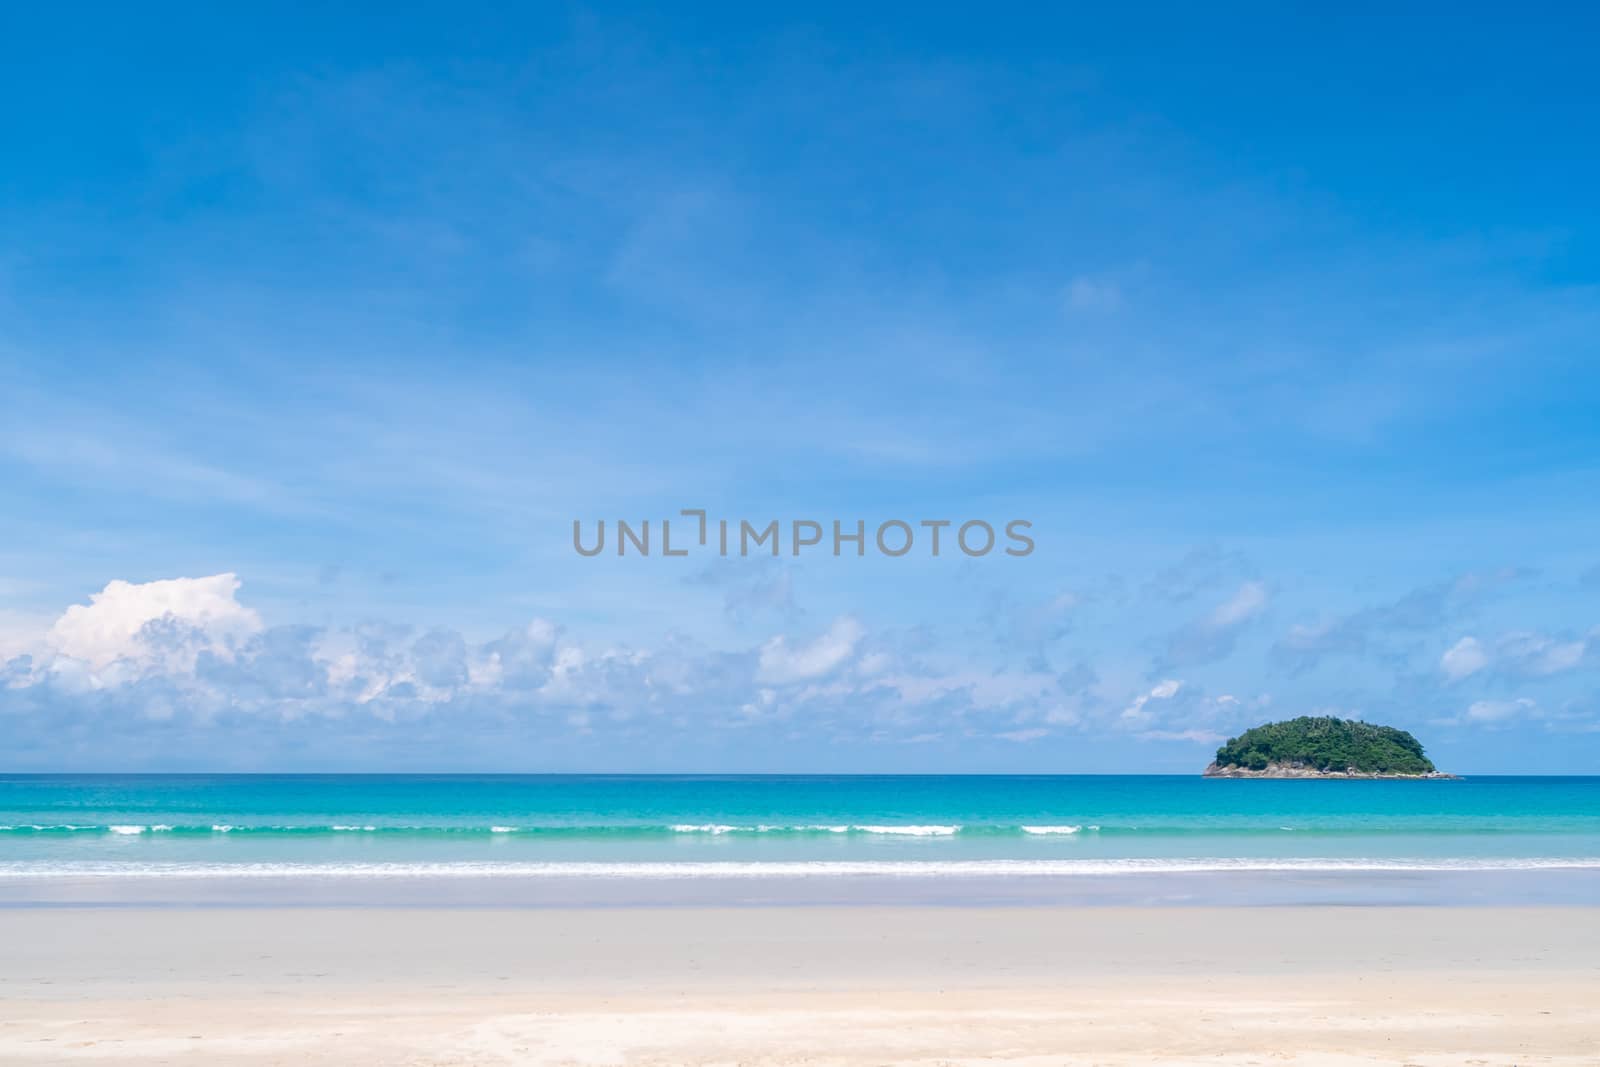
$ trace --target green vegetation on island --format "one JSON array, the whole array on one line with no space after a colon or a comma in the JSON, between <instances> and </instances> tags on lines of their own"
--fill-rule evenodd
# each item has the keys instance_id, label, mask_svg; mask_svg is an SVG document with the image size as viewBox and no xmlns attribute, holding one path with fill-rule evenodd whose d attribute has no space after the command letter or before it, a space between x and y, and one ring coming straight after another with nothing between
<instances>
[{"instance_id":1,"label":"green vegetation on island","mask_svg":"<svg viewBox=\"0 0 1600 1067\"><path fill-rule=\"evenodd\" d=\"M1443 777L1424 753L1422 744L1410 733L1396 728L1331 717L1304 717L1257 726L1228 741L1217 752L1215 760L1204 773L1213 777Z\"/></svg>"}]
</instances>

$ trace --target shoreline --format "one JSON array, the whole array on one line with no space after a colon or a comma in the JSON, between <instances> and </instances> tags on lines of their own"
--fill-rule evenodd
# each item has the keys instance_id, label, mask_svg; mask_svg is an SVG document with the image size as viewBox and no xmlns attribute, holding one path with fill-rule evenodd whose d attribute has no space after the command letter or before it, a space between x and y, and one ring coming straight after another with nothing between
<instances>
[{"instance_id":1,"label":"shoreline","mask_svg":"<svg viewBox=\"0 0 1600 1067\"><path fill-rule=\"evenodd\" d=\"M609 908L757 908L761 907L856 908L919 906L950 908L1239 908L1304 906L1377 907L1586 907L1600 899L1600 867L1593 866L1450 870L1409 869L1216 870L1105 874L972 876L900 874L665 878L478 876L321 877L316 875L247 877L0 877L0 911L36 908L273 908L570 909L591 905Z\"/></svg>"}]
</instances>

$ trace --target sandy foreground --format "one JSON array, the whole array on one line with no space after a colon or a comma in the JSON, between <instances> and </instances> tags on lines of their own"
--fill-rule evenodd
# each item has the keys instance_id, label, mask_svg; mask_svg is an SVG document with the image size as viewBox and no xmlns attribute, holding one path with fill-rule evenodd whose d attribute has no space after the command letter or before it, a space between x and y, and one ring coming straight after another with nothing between
<instances>
[{"instance_id":1,"label":"sandy foreground","mask_svg":"<svg viewBox=\"0 0 1600 1067\"><path fill-rule=\"evenodd\" d=\"M1600 909L1418 908L863 908L485 909L0 909L0 1063L805 1065L1152 1064L1600 1064Z\"/></svg>"}]
</instances>

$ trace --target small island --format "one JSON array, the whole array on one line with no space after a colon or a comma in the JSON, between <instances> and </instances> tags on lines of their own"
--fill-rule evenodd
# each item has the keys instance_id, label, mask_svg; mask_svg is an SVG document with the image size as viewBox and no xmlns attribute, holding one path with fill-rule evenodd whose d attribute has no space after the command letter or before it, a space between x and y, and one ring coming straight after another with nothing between
<instances>
[{"instance_id":1,"label":"small island","mask_svg":"<svg viewBox=\"0 0 1600 1067\"><path fill-rule=\"evenodd\" d=\"M1255 727L1232 739L1218 749L1215 761L1204 770L1204 777L1235 778L1452 779L1456 776L1439 772L1424 753L1423 746L1413 735L1401 729L1336 718L1306 716Z\"/></svg>"}]
</instances>

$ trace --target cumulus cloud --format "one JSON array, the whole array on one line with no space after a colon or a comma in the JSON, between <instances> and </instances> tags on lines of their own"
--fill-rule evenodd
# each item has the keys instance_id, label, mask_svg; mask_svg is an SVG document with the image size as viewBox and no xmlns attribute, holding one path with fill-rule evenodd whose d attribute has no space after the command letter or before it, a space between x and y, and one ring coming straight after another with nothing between
<instances>
[{"instance_id":1,"label":"cumulus cloud","mask_svg":"<svg viewBox=\"0 0 1600 1067\"><path fill-rule=\"evenodd\" d=\"M854 617L844 616L836 620L825 632L808 642L794 643L785 635L776 636L762 646L759 655L758 680L767 683L788 683L816 679L832 673L851 656L864 633L863 627Z\"/></svg>"},{"instance_id":2,"label":"cumulus cloud","mask_svg":"<svg viewBox=\"0 0 1600 1067\"><path fill-rule=\"evenodd\" d=\"M526 691L542 685L553 662L562 633L562 629L550 620L534 619L530 623L486 644L469 663L469 677L474 684L514 691Z\"/></svg>"},{"instance_id":3,"label":"cumulus cloud","mask_svg":"<svg viewBox=\"0 0 1600 1067\"><path fill-rule=\"evenodd\" d=\"M1215 743L1260 719L1259 715L1270 705L1270 697L1265 694L1243 699L1230 693L1210 694L1200 687L1178 679L1166 679L1133 697L1117 716L1116 725L1144 741L1174 741Z\"/></svg>"},{"instance_id":4,"label":"cumulus cloud","mask_svg":"<svg viewBox=\"0 0 1600 1067\"><path fill-rule=\"evenodd\" d=\"M1527 697L1481 699L1470 702L1461 712L1430 720L1436 726L1471 726L1498 728L1529 720L1543 721L1547 727L1562 719L1569 725L1574 716L1569 713L1548 714L1535 699Z\"/></svg>"},{"instance_id":5,"label":"cumulus cloud","mask_svg":"<svg viewBox=\"0 0 1600 1067\"><path fill-rule=\"evenodd\" d=\"M1462 638L1442 655L1440 662L1440 670L1452 681L1460 680L1477 672L1487 665L1489 658L1481 643L1471 635Z\"/></svg>"},{"instance_id":6,"label":"cumulus cloud","mask_svg":"<svg viewBox=\"0 0 1600 1067\"><path fill-rule=\"evenodd\" d=\"M1573 671L1590 662L1595 650L1600 644L1593 633L1584 637L1557 637L1532 631L1513 631L1499 635L1487 644L1471 636L1464 637L1441 656L1440 669L1451 682L1484 672L1506 679L1541 679Z\"/></svg>"},{"instance_id":7,"label":"cumulus cloud","mask_svg":"<svg viewBox=\"0 0 1600 1067\"><path fill-rule=\"evenodd\" d=\"M495 736L524 754L546 744L569 747L584 738L649 754L655 745L767 730L778 750L799 738L830 746L923 740L1027 743L1069 731L1107 730L1138 741L1210 742L1259 721L1267 697L1205 691L1204 676L1126 660L1068 646L1064 617L1104 606L1061 596L1038 605L1001 602L1009 620L1037 607L1041 628L1002 624L1011 648L974 657L985 633L969 628L959 649L944 645L931 628L871 631L855 616L840 616L821 629L768 632L766 639L714 648L666 633L642 648L607 643L538 618L488 639L447 629L370 622L355 626L267 625L244 601L235 574L140 583L116 581L53 621L36 621L28 652L0 662L0 715L11 727L12 752L55 752L61 738L152 739L189 730L194 753L230 752L247 741L293 752L318 744L315 738L360 738L364 755L388 747L411 758L477 744L492 755ZM1455 723L1495 724L1533 720L1552 730L1592 721L1592 713L1561 696L1580 679L1556 677L1592 663L1600 632L1581 636L1515 631L1491 639L1478 633L1452 645L1409 684L1485 685L1486 693L1454 691ZM1179 642L1187 656L1216 658L1265 613L1271 598L1263 582L1233 577L1201 605ZM1501 698L1521 678L1542 688L1521 701ZM122 759L112 740L102 750Z\"/></svg>"},{"instance_id":8,"label":"cumulus cloud","mask_svg":"<svg viewBox=\"0 0 1600 1067\"><path fill-rule=\"evenodd\" d=\"M536 619L489 640L472 641L458 631L372 622L351 626L264 625L256 612L240 603L236 575L146 583L112 582L88 603L71 609L51 629L45 653L0 663L0 716L38 714L40 733L144 738L150 729L225 731L231 740L250 735L282 749L322 737L362 737L364 745L460 750L509 730L567 745L584 738L648 746L643 737L693 737L706 730L802 730L829 743L962 736L1017 741L1082 724L1094 673L1086 667L1065 671L979 667L959 657L929 663L917 639L869 641L866 627L856 617L842 615L818 633L778 633L753 647L717 650L669 635L647 650L585 642L550 620ZM194 743L211 752L220 742L194 734Z\"/></svg>"},{"instance_id":9,"label":"cumulus cloud","mask_svg":"<svg viewBox=\"0 0 1600 1067\"><path fill-rule=\"evenodd\" d=\"M227 654L239 640L259 632L264 627L258 614L235 599L241 584L235 573L225 573L202 578L178 578L140 583L112 580L85 605L71 605L55 623L48 634L48 642L58 653L103 669L121 660L146 664L157 660L191 668L201 650Z\"/></svg>"},{"instance_id":10,"label":"cumulus cloud","mask_svg":"<svg viewBox=\"0 0 1600 1067\"><path fill-rule=\"evenodd\" d=\"M1136 726L1147 724L1155 719L1155 710L1147 707L1153 701L1166 701L1176 696L1183 688L1183 681L1169 678L1160 682L1146 692L1139 695L1122 710L1120 720L1125 724Z\"/></svg>"},{"instance_id":11,"label":"cumulus cloud","mask_svg":"<svg viewBox=\"0 0 1600 1067\"><path fill-rule=\"evenodd\" d=\"M867 629L855 617L841 616L821 632L801 637L781 633L752 648L714 651L670 635L650 649L585 644L542 618L478 643L451 629L424 630L377 621L349 627L267 626L236 598L241 584L234 574L143 583L112 581L86 605L74 605L50 629L44 654L0 661L0 714L50 707L59 715L115 713L114 729L132 721L223 724L238 732L246 721L412 723L414 738L426 735L421 724L449 722L452 732L546 721L557 737L610 730L615 737L654 721L674 730L742 727L756 720L781 722L803 708L818 728L909 729L920 714L883 676L890 674L891 657L880 649L868 665L861 656ZM976 687L944 692L927 705L969 709L977 706ZM923 669L913 662L892 663L908 679ZM1004 689L1002 677L984 679L991 689Z\"/></svg>"},{"instance_id":12,"label":"cumulus cloud","mask_svg":"<svg viewBox=\"0 0 1600 1067\"><path fill-rule=\"evenodd\" d=\"M1497 657L1508 670L1525 676L1542 677L1561 673L1575 669L1583 663L1588 651L1588 641L1584 639L1560 639L1534 632L1518 631L1503 635L1497 642Z\"/></svg>"}]
</instances>

